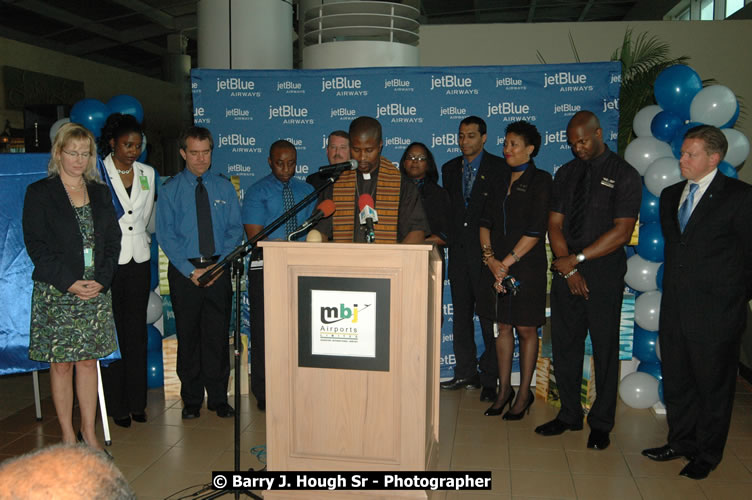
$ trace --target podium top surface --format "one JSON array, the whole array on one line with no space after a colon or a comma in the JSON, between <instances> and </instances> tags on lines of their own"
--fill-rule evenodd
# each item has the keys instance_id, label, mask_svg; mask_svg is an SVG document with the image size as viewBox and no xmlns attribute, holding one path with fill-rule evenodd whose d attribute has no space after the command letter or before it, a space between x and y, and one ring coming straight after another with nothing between
<instances>
[{"instance_id":1,"label":"podium top surface","mask_svg":"<svg viewBox=\"0 0 752 500\"><path fill-rule=\"evenodd\" d=\"M294 248L298 249L302 247L314 249L345 250L361 250L365 251L390 250L429 252L433 249L434 245L429 243L419 244L379 244L357 243L346 243L324 242L319 243L298 241L294 242L282 241L261 241L257 244L263 248Z\"/></svg>"}]
</instances>

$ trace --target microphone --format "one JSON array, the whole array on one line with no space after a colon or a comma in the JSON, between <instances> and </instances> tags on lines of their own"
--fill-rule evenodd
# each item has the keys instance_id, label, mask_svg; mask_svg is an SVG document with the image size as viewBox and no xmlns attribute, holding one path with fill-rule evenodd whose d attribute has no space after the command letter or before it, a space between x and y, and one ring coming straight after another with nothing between
<instances>
[{"instance_id":1,"label":"microphone","mask_svg":"<svg viewBox=\"0 0 752 500\"><path fill-rule=\"evenodd\" d=\"M371 243L375 241L374 223L378 221L378 216L376 211L374 208L374 201L371 195L367 194L361 194L358 200L358 204L360 212L359 215L360 224L366 226L366 242Z\"/></svg>"},{"instance_id":2,"label":"microphone","mask_svg":"<svg viewBox=\"0 0 752 500\"><path fill-rule=\"evenodd\" d=\"M345 170L353 170L357 169L358 165L357 160L352 159L345 162L319 167L318 172L323 175L326 175L334 173L340 173Z\"/></svg>"},{"instance_id":3,"label":"microphone","mask_svg":"<svg viewBox=\"0 0 752 500\"><path fill-rule=\"evenodd\" d=\"M295 229L291 235L296 234L308 228L324 218L331 216L336 210L335 204L332 200L328 199L321 202L316 208L308 219Z\"/></svg>"}]
</instances>

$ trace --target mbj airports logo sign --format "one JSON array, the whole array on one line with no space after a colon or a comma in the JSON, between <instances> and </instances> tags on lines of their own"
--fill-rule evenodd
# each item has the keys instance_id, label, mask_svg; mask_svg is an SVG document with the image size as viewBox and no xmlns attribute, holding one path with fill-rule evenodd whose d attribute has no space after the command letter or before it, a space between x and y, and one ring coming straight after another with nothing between
<instances>
[{"instance_id":1,"label":"mbj airports logo sign","mask_svg":"<svg viewBox=\"0 0 752 500\"><path fill-rule=\"evenodd\" d=\"M374 358L376 354L376 293L367 291L311 290L311 319L312 353L316 355L330 355Z\"/></svg>"}]
</instances>

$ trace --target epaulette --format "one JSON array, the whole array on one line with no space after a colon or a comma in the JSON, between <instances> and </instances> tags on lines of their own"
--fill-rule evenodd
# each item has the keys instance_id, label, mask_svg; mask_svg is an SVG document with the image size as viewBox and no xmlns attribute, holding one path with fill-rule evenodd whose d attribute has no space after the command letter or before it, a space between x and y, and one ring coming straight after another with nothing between
<instances>
[{"instance_id":1,"label":"epaulette","mask_svg":"<svg viewBox=\"0 0 752 500\"><path fill-rule=\"evenodd\" d=\"M228 178L225 174L220 172L218 175L219 176L225 179L230 182L232 182L230 178Z\"/></svg>"},{"instance_id":2,"label":"epaulette","mask_svg":"<svg viewBox=\"0 0 752 500\"><path fill-rule=\"evenodd\" d=\"M166 180L162 181L161 182L162 176L159 176L160 181L163 186L173 181L176 176L175 175L168 177Z\"/></svg>"}]
</instances>

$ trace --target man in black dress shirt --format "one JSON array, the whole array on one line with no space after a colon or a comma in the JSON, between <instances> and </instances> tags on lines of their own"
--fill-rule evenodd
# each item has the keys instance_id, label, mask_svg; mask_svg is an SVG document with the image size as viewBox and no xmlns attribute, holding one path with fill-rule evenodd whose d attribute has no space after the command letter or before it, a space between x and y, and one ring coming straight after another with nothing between
<instances>
[{"instance_id":1,"label":"man in black dress shirt","mask_svg":"<svg viewBox=\"0 0 752 500\"><path fill-rule=\"evenodd\" d=\"M510 179L510 171L503 159L488 152L483 148L487 138L486 122L477 116L471 116L462 120L459 127L458 142L463 155L447 162L442 168L442 182L451 199L451 210L448 271L453 303L453 346L456 362L453 379L441 383L442 389L453 390L463 388L478 389L482 384L481 401L495 401L498 375L492 321L480 319L485 348L478 364L473 320L482 267L482 256L479 237L479 220L492 185L496 183L499 192L506 192Z\"/></svg>"},{"instance_id":2,"label":"man in black dress shirt","mask_svg":"<svg viewBox=\"0 0 752 500\"><path fill-rule=\"evenodd\" d=\"M567 430L583 429L583 410L581 404L581 386L585 339L589 331L593 347L597 397L587 417L591 430L587 447L604 450L610 443L609 434L614 425L619 369L619 326L626 268L626 256L623 246L629 242L639 212L642 186L639 173L604 144L602 130L596 115L589 111L580 111L573 116L567 127L568 141L576 158L560 168L554 179L549 220L549 239L554 258L552 265L554 276L551 288L551 318L554 371L560 394L561 410L555 419L536 428L537 433L547 436L560 434Z\"/></svg>"}]
</instances>

